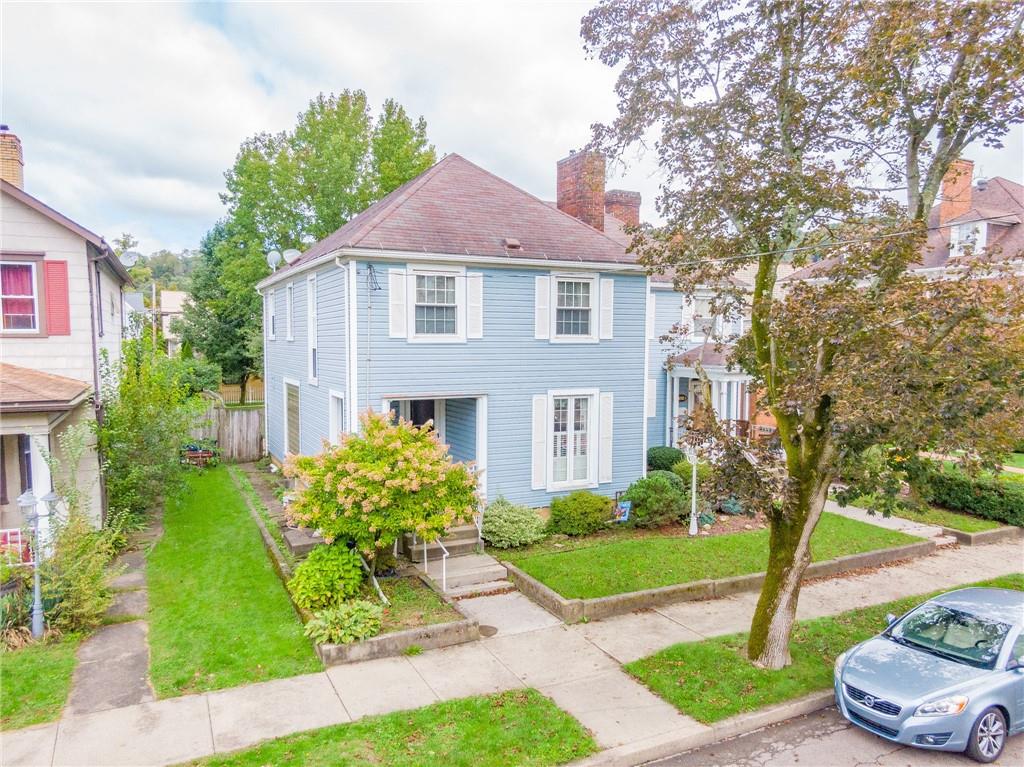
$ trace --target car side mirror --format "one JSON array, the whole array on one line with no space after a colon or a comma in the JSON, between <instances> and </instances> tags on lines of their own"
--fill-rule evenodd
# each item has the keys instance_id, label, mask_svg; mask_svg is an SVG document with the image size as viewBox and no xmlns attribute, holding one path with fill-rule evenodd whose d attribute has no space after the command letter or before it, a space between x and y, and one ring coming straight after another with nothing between
<instances>
[{"instance_id":1,"label":"car side mirror","mask_svg":"<svg viewBox=\"0 0 1024 767\"><path fill-rule=\"evenodd\" d=\"M899 617L892 613L888 613L885 617L886 623L887 626L891 626L897 619Z\"/></svg>"},{"instance_id":2,"label":"car side mirror","mask_svg":"<svg viewBox=\"0 0 1024 767\"><path fill-rule=\"evenodd\" d=\"M1024 658L1012 658L1007 661L1006 670L1009 671L1014 670L1020 673L1024 673Z\"/></svg>"}]
</instances>

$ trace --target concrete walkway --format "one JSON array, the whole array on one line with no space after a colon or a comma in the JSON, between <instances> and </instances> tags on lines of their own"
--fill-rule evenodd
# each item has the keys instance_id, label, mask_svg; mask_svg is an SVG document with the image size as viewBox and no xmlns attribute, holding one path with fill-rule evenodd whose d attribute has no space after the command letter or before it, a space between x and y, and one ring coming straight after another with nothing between
<instances>
[{"instance_id":1,"label":"concrete walkway","mask_svg":"<svg viewBox=\"0 0 1024 767\"><path fill-rule=\"evenodd\" d=\"M105 765L159 765L180 762L251 745L261 740L377 714L425 706L435 701L525 686L536 687L588 727L601 747L627 746L702 731L706 727L684 716L624 673L619 664L648 655L671 644L745 630L758 595L750 593L712 601L682 603L587 624L565 626L518 593L462 601L465 610L498 629L493 638L410 657L390 658L331 668L325 672L208 693L139 704L80 716L68 714L58 723L2 734L2 764ZM1015 541L974 548L952 548L896 567L808 584L802 591L798 617L814 617L1024 570L1024 542Z\"/></svg>"},{"instance_id":2,"label":"concrete walkway","mask_svg":"<svg viewBox=\"0 0 1024 767\"><path fill-rule=\"evenodd\" d=\"M925 524L895 516L884 517L881 513L871 513L867 510L856 506L847 506L843 507L834 501L827 499L824 510L827 512L884 528L928 539L946 537L941 526ZM948 542L955 542L955 538L948 537Z\"/></svg>"}]
</instances>

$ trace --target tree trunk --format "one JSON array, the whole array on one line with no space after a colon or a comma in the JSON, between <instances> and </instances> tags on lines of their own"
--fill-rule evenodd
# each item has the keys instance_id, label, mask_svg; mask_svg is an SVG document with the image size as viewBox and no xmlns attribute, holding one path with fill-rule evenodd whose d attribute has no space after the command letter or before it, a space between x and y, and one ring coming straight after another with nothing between
<instances>
[{"instance_id":1,"label":"tree trunk","mask_svg":"<svg viewBox=\"0 0 1024 767\"><path fill-rule=\"evenodd\" d=\"M801 482L801 489L791 506L771 520L769 558L766 576L752 621L748 644L748 656L756 666L776 671L791 663L789 645L795 619L802 577L811 561L810 538L821 516L830 481L814 471L809 477Z\"/></svg>"},{"instance_id":2,"label":"tree trunk","mask_svg":"<svg viewBox=\"0 0 1024 767\"><path fill-rule=\"evenodd\" d=\"M239 384L240 393L239 394L239 404L242 405L246 404L247 381L248 377L246 374L242 374Z\"/></svg>"}]
</instances>

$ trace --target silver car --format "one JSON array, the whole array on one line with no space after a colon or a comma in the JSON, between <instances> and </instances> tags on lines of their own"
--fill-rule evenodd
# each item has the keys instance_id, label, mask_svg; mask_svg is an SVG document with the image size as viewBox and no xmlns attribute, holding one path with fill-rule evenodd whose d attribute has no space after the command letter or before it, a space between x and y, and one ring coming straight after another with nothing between
<instances>
[{"instance_id":1,"label":"silver car","mask_svg":"<svg viewBox=\"0 0 1024 767\"><path fill-rule=\"evenodd\" d=\"M1008 736L1024 731L1024 592L987 588L966 588L935 597L899 618L888 616L889 626L879 635L844 652L836 660L834 677L837 706L849 721L877 735L899 743L927 749L964 752L979 762L992 762L1000 756Z\"/></svg>"}]
</instances>

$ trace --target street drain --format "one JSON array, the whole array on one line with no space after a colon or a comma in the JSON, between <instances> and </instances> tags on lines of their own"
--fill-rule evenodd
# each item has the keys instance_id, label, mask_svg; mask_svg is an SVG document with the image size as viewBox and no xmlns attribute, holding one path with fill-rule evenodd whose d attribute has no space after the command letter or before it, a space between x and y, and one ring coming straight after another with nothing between
<instances>
[{"instance_id":1,"label":"street drain","mask_svg":"<svg viewBox=\"0 0 1024 767\"><path fill-rule=\"evenodd\" d=\"M498 629L496 627L488 625L479 625L479 633L484 637L489 637L493 636L497 633Z\"/></svg>"}]
</instances>

